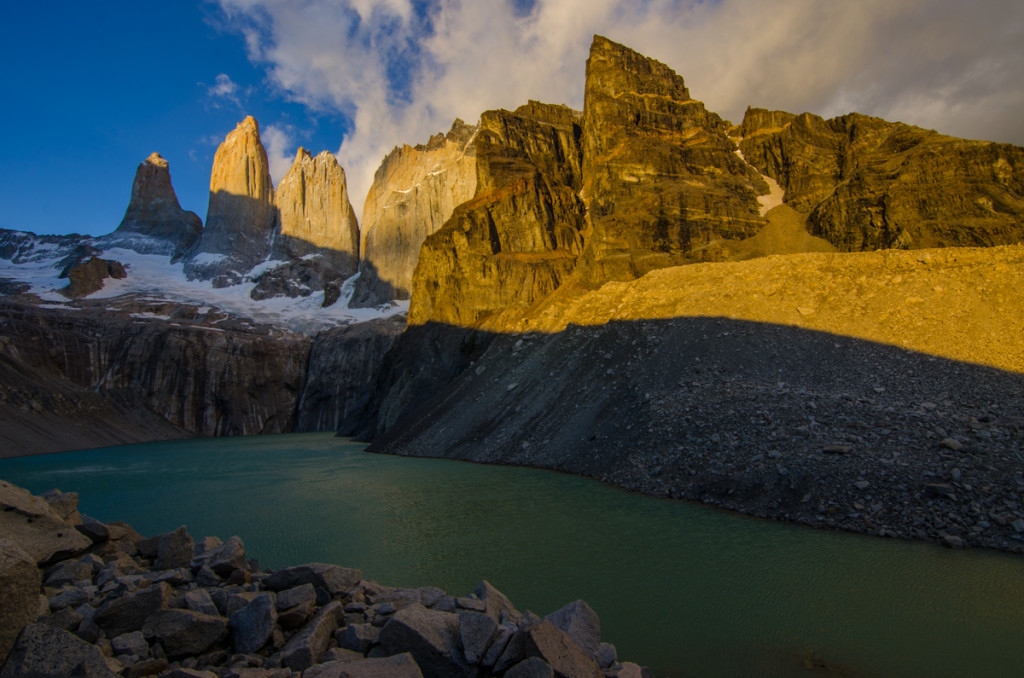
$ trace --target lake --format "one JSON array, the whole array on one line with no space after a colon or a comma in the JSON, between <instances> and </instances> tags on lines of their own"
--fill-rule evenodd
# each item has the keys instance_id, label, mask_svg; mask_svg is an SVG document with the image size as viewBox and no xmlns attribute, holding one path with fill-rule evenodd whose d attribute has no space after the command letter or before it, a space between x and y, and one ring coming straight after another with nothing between
<instances>
[{"instance_id":1,"label":"lake","mask_svg":"<svg viewBox=\"0 0 1024 678\"><path fill-rule=\"evenodd\" d=\"M604 640L616 644L621 659L651 666L659 676L992 676L1024 675L1024 557L977 550L956 551L931 545L826 531L750 518L694 504L629 493L586 479L546 471L368 454L360 444L326 434L287 435L174 441L0 460L0 477L38 493L53 487L80 493L80 510L102 521L124 520L148 536L186 525L193 537L241 535L249 555L266 568L320 561L361 568L365 577L390 586L437 586L452 594L467 595L481 579L488 579L519 607L544 615L580 597L600 614ZM833 672L806 670L813 655L821 659Z\"/></svg>"}]
</instances>

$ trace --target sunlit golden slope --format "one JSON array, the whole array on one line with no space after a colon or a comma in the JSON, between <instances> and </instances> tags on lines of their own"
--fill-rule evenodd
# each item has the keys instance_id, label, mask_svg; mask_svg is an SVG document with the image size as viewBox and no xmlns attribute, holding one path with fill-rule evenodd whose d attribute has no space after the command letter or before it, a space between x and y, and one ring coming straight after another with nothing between
<instances>
[{"instance_id":1,"label":"sunlit golden slope","mask_svg":"<svg viewBox=\"0 0 1024 678\"><path fill-rule=\"evenodd\" d=\"M742 262L699 264L656 270L633 282L610 282L596 290L573 296L564 290L506 330L559 332L569 324L592 325L618 320L713 316L795 326L880 342L938 356L1024 373L1024 245L988 248L955 248L907 251L892 250L864 253L816 253L774 256Z\"/></svg>"}]
</instances>

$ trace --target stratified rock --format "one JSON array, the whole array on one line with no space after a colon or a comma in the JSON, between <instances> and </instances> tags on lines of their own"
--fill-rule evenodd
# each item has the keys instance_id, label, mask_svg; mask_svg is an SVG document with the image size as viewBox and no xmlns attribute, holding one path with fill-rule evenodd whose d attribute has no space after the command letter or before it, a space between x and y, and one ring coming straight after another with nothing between
<instances>
[{"instance_id":1,"label":"stratified rock","mask_svg":"<svg viewBox=\"0 0 1024 678\"><path fill-rule=\"evenodd\" d=\"M312 254L318 255L328 262L336 277L344 278L356 273L359 254L359 226L348 196L345 173L332 153L325 151L313 158L308 150L300 147L292 166L279 183L274 197L279 214L279 229L274 242L274 255L288 259L299 258Z\"/></svg>"},{"instance_id":2,"label":"stratified rock","mask_svg":"<svg viewBox=\"0 0 1024 678\"><path fill-rule=\"evenodd\" d=\"M70 676L87 676L91 678L118 678L116 674L109 669L99 648L84 641L69 632L42 624L30 624L23 629L0 672L0 678L66 678Z\"/></svg>"},{"instance_id":3,"label":"stratified rock","mask_svg":"<svg viewBox=\"0 0 1024 678\"><path fill-rule=\"evenodd\" d=\"M35 620L39 613L39 593L41 581L40 572L34 559L14 542L7 539L0 539L0 666L12 647L18 634L25 625Z\"/></svg>"},{"instance_id":4,"label":"stratified rock","mask_svg":"<svg viewBox=\"0 0 1024 678\"><path fill-rule=\"evenodd\" d=\"M545 619L567 634L571 640L591 656L596 656L600 642L600 620L597 614L585 601L577 600L548 615Z\"/></svg>"},{"instance_id":5,"label":"stratified rock","mask_svg":"<svg viewBox=\"0 0 1024 678\"><path fill-rule=\"evenodd\" d=\"M108 278L122 279L127 277L127 272L119 261L104 259L93 256L85 262L71 267L68 272L69 285L59 291L66 296L75 299L82 298L100 290L104 287L103 281Z\"/></svg>"},{"instance_id":6,"label":"stratified rock","mask_svg":"<svg viewBox=\"0 0 1024 678\"><path fill-rule=\"evenodd\" d=\"M548 621L544 621L525 630L525 653L527 657L539 657L551 666L557 678L603 678L603 674L594 659L589 656L562 631Z\"/></svg>"},{"instance_id":7,"label":"stratified rock","mask_svg":"<svg viewBox=\"0 0 1024 678\"><path fill-rule=\"evenodd\" d=\"M476 139L477 189L473 198L459 206L442 228L424 240L415 272L408 324L412 325L434 322L469 327L502 312L521 312L556 289L572 272L583 245L584 206L578 195L580 187L580 114L566 107L532 102L512 112L501 110L484 112Z\"/></svg>"},{"instance_id":8,"label":"stratified rock","mask_svg":"<svg viewBox=\"0 0 1024 678\"><path fill-rule=\"evenodd\" d=\"M456 120L447 134L434 135L426 145L396 147L383 161L376 173L364 204L363 215L360 272L350 307L371 307L395 299L408 299L412 288L412 279L421 247L427 236L441 228L457 206L475 195L477 180L474 138L477 128Z\"/></svg>"},{"instance_id":9,"label":"stratified rock","mask_svg":"<svg viewBox=\"0 0 1024 678\"><path fill-rule=\"evenodd\" d=\"M748 161L785 188L785 203L808 217L809 230L846 252L884 248L924 248L954 246L987 246L1016 243L1024 240L1024 147L952 138L936 132L854 113L827 120L815 115L748 109L741 128L743 152Z\"/></svg>"},{"instance_id":10,"label":"stratified rock","mask_svg":"<svg viewBox=\"0 0 1024 678\"><path fill-rule=\"evenodd\" d=\"M459 646L459 620L456 614L430 610L418 604L412 604L398 611L383 627L379 636L380 645L388 655L409 651L426 678L469 678L476 675L475 669L468 665Z\"/></svg>"},{"instance_id":11,"label":"stratified rock","mask_svg":"<svg viewBox=\"0 0 1024 678\"><path fill-rule=\"evenodd\" d=\"M232 615L229 622L232 633L235 652L245 654L256 652L271 638L278 618L276 606L272 594L264 593L255 598L248 605Z\"/></svg>"},{"instance_id":12,"label":"stratified rock","mask_svg":"<svg viewBox=\"0 0 1024 678\"><path fill-rule=\"evenodd\" d=\"M297 409L296 431L343 430L346 436L356 429L369 417L376 380L387 354L398 340L406 325L404 316L396 315L320 332L314 339L309 354L308 375Z\"/></svg>"},{"instance_id":13,"label":"stratified rock","mask_svg":"<svg viewBox=\"0 0 1024 678\"><path fill-rule=\"evenodd\" d=\"M239 283L243 274L267 256L278 212L273 201L273 189L266 152L261 142L257 121L249 115L229 133L216 151L211 176L207 222L199 241L185 263L185 272L190 278L213 279L215 286Z\"/></svg>"},{"instance_id":14,"label":"stratified rock","mask_svg":"<svg viewBox=\"0 0 1024 678\"><path fill-rule=\"evenodd\" d=\"M294 671L302 671L317 663L325 652L338 625L339 618L342 614L342 609L339 601L331 601L319 611L315 617L302 629L289 639L281 651L281 663Z\"/></svg>"},{"instance_id":15,"label":"stratified rock","mask_svg":"<svg viewBox=\"0 0 1024 678\"><path fill-rule=\"evenodd\" d=\"M172 186L168 162L155 151L138 166L132 188L130 201L123 219L115 231L99 240L99 244L104 248L121 247L148 254L180 255L196 242L202 230L201 220L195 213L182 209Z\"/></svg>"},{"instance_id":16,"label":"stratified rock","mask_svg":"<svg viewBox=\"0 0 1024 678\"><path fill-rule=\"evenodd\" d=\"M737 156L725 122L691 97L682 78L665 65L600 36L595 35L587 64L583 127L583 194L592 228L580 272L586 282L597 285L610 280L631 280L653 269L702 260L701 248L719 239L739 239L753 235L764 226L756 197L769 189L757 172Z\"/></svg>"},{"instance_id":17,"label":"stratified rock","mask_svg":"<svg viewBox=\"0 0 1024 678\"><path fill-rule=\"evenodd\" d=\"M90 541L56 515L51 507L44 499L34 496L26 490L0 480L0 535L16 544L37 563L45 563L55 558L84 551L91 545Z\"/></svg>"},{"instance_id":18,"label":"stratified rock","mask_svg":"<svg viewBox=\"0 0 1024 678\"><path fill-rule=\"evenodd\" d=\"M218 616L207 615L189 610L175 609L158 610L147 618L141 630L147 638L159 643L169 657L202 654L227 634L228 620Z\"/></svg>"}]
</instances>

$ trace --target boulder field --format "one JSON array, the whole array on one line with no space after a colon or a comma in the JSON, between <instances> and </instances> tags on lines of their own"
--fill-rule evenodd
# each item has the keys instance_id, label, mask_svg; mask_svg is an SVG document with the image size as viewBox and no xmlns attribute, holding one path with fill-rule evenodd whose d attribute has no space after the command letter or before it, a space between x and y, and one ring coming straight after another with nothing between
<instances>
[{"instance_id":1,"label":"boulder field","mask_svg":"<svg viewBox=\"0 0 1024 678\"><path fill-rule=\"evenodd\" d=\"M529 611L521 612L499 590L484 580L467 596L454 596L436 588L392 588L363 578L360 570L317 562L266 571L249 558L241 538L194 540L185 527L146 539L121 521L105 524L77 512L78 495L54 490L39 496L0 480L0 669L0 678L61 678L78 674L98 678L159 676L165 678L424 678L503 676L509 678L638 678L649 673L634 663L619 661L614 646L601 641L599 616L579 599L542 618Z\"/></svg>"}]
</instances>

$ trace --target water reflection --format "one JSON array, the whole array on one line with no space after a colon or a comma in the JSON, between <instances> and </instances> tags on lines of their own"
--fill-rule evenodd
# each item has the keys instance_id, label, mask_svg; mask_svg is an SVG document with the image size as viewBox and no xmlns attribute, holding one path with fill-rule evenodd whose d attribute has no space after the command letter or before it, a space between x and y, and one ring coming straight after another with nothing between
<instances>
[{"instance_id":1,"label":"water reflection","mask_svg":"<svg viewBox=\"0 0 1024 678\"><path fill-rule=\"evenodd\" d=\"M755 520L689 504L634 495L579 478L535 470L372 455L327 433L168 442L0 461L0 477L39 492L54 487L81 493L81 510L102 520L125 519L145 535L168 531L184 523L195 536L239 534L265 567L323 560L362 568L367 577L392 585L434 585L462 595L486 577L521 606L544 614L577 597L587 600L601 616L604 633L624 657L647 663L666 676L797 676L816 675L887 676L1018 675L1024 660L1024 559L981 551L957 552L926 545L832 533Z\"/></svg>"}]
</instances>

